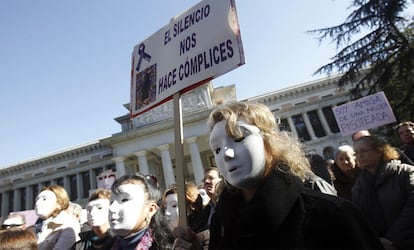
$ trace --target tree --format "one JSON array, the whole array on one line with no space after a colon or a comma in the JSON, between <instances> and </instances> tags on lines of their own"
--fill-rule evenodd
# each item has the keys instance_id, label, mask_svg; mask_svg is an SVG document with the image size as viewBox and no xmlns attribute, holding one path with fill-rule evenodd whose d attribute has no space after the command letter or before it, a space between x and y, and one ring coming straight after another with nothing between
<instances>
[{"instance_id":1,"label":"tree","mask_svg":"<svg viewBox=\"0 0 414 250\"><path fill-rule=\"evenodd\" d=\"M351 98L356 99L363 95L362 90L367 89L367 95L383 90L386 95L395 113L397 120L414 120L414 98L413 94L414 84L414 25L412 17L408 19L403 16L410 0L354 0L349 8L354 9L344 22L338 26L308 31L312 34L317 34L320 42L328 38L335 43L339 52L333 57L331 62L319 68L314 74L330 74L334 72L343 74L337 83L341 87L351 83L355 84L351 92ZM352 41L357 34L361 37Z\"/></svg>"}]
</instances>

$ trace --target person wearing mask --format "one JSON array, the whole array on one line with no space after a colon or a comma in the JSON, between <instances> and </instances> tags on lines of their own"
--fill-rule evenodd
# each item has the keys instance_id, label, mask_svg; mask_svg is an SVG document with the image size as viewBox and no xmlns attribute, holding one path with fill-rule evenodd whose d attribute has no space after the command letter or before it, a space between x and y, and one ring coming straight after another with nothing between
<instances>
[{"instance_id":1,"label":"person wearing mask","mask_svg":"<svg viewBox=\"0 0 414 250\"><path fill-rule=\"evenodd\" d=\"M191 229L197 236L202 244L203 249L208 249L209 239L209 227L208 223L209 213L209 207L203 206L203 201L201 196L196 185L192 182L186 182L185 185L186 190L185 194L186 198L186 206L187 220L188 224ZM173 187L165 191L163 198L163 206L165 211L165 215L169 224L170 229L173 230L178 226L179 217L178 200L177 187Z\"/></svg>"},{"instance_id":2,"label":"person wearing mask","mask_svg":"<svg viewBox=\"0 0 414 250\"><path fill-rule=\"evenodd\" d=\"M351 200L352 194L352 188L359 173L361 169L356 166L355 153L353 147L349 145L343 145L338 147L333 165L331 165L331 171L333 174L333 182L334 186L337 191L338 196L346 199Z\"/></svg>"},{"instance_id":3,"label":"person wearing mask","mask_svg":"<svg viewBox=\"0 0 414 250\"><path fill-rule=\"evenodd\" d=\"M383 249L379 239L375 233L365 222L358 209L349 201L310 189L304 188L305 173L311 170L300 143L286 132L279 131L274 116L267 106L257 103L237 102L219 107L212 112L208 120L210 131L210 147L215 157L215 161L228 185L222 192L210 225L210 242L209 249L349 249ZM174 245L177 249L197 249L199 244L189 228L174 231L176 238Z\"/></svg>"},{"instance_id":4,"label":"person wearing mask","mask_svg":"<svg viewBox=\"0 0 414 250\"><path fill-rule=\"evenodd\" d=\"M384 245L388 249L414 249L414 166L400 163L399 159L399 155L395 148L373 136L360 138L356 141L354 147L357 165L361 168L361 172L356 180L352 192L352 200L360 209L364 216L379 235Z\"/></svg>"},{"instance_id":5,"label":"person wearing mask","mask_svg":"<svg viewBox=\"0 0 414 250\"><path fill-rule=\"evenodd\" d=\"M90 195L88 203L86 207L87 217L87 221L91 230L87 231L84 231L79 234L81 239L74 245L72 249L81 250L90 250L107 249L111 249L115 241L115 238L110 231L109 221L108 217L109 213L109 207L111 191L106 189L97 189Z\"/></svg>"},{"instance_id":6,"label":"person wearing mask","mask_svg":"<svg viewBox=\"0 0 414 250\"><path fill-rule=\"evenodd\" d=\"M72 245L79 239L80 225L78 221L70 214L67 211L70 202L69 197L66 191L62 186L56 185L51 185L42 188L35 201L35 212L39 218L35 224L35 230L37 238L38 246L40 250L49 250L56 249L60 250L71 249Z\"/></svg>"},{"instance_id":7,"label":"person wearing mask","mask_svg":"<svg viewBox=\"0 0 414 250\"><path fill-rule=\"evenodd\" d=\"M110 198L109 217L111 231L116 235L116 240L112 248L114 250L151 249L151 250L160 249L170 249L173 239L172 235L164 215L160 209L162 195L156 182L153 177L137 173L133 175L124 175L117 179L113 184L111 189L112 193Z\"/></svg>"}]
</instances>

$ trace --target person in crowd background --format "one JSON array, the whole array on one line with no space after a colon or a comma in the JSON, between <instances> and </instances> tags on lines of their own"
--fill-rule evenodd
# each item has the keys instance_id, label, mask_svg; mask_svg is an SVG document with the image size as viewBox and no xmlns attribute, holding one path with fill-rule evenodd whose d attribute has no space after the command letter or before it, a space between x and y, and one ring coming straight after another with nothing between
<instances>
[{"instance_id":1,"label":"person in crowd background","mask_svg":"<svg viewBox=\"0 0 414 250\"><path fill-rule=\"evenodd\" d=\"M309 153L311 154L306 154L306 158L308 159L311 169L305 173L305 178L304 183L306 188L309 188L330 195L337 196L337 192L334 186L332 185L331 174L328 169L328 163L323 157L319 155L314 153Z\"/></svg>"},{"instance_id":2,"label":"person in crowd background","mask_svg":"<svg viewBox=\"0 0 414 250\"><path fill-rule=\"evenodd\" d=\"M346 199L351 200L352 194L352 188L359 173L361 169L356 166L355 153L353 147L349 145L343 145L338 147L333 165L331 165L331 171L333 175L333 180L334 186L337 191L338 196Z\"/></svg>"},{"instance_id":3,"label":"person in crowd background","mask_svg":"<svg viewBox=\"0 0 414 250\"><path fill-rule=\"evenodd\" d=\"M126 175L122 176L115 181L111 187L112 192L110 200L109 215L111 231L116 235L116 240L112 249L116 250L121 249L170 249L173 241L173 238L164 215L160 210L162 194L155 180L150 176L145 176L138 173L134 175Z\"/></svg>"},{"instance_id":4,"label":"person in crowd background","mask_svg":"<svg viewBox=\"0 0 414 250\"><path fill-rule=\"evenodd\" d=\"M209 212L210 212L209 207L203 206L203 201L201 196L196 185L192 182L186 182L185 185L186 190L185 194L186 198L186 204L187 222L192 231L196 234L199 240L202 244L202 249L208 249L209 239L209 224L208 226ZM165 209L165 214L171 230L178 227L179 216L178 201L177 187L173 187L165 191L163 198L163 206Z\"/></svg>"},{"instance_id":5,"label":"person in crowd background","mask_svg":"<svg viewBox=\"0 0 414 250\"><path fill-rule=\"evenodd\" d=\"M35 235L33 231L19 228L9 228L11 229L1 230L0 233L0 250L38 250L37 240Z\"/></svg>"},{"instance_id":6,"label":"person in crowd background","mask_svg":"<svg viewBox=\"0 0 414 250\"><path fill-rule=\"evenodd\" d=\"M212 198L215 194L216 190L215 189L217 185L222 179L222 178L219 171L216 167L210 167L204 170L204 180L203 178L204 183L204 188L206 192L210 199L208 206L210 211L209 214L208 224L210 224L212 215L214 214L215 206L216 205L214 201Z\"/></svg>"},{"instance_id":7,"label":"person in crowd background","mask_svg":"<svg viewBox=\"0 0 414 250\"><path fill-rule=\"evenodd\" d=\"M26 229L26 219L24 215L23 214L15 213L10 213L4 220L2 224L2 229L18 228L22 229Z\"/></svg>"},{"instance_id":8,"label":"person in crowd background","mask_svg":"<svg viewBox=\"0 0 414 250\"><path fill-rule=\"evenodd\" d=\"M412 165L414 165L414 123L412 122L402 122L397 125L396 130L401 142L400 147L402 156L401 159L403 162Z\"/></svg>"},{"instance_id":9,"label":"person in crowd background","mask_svg":"<svg viewBox=\"0 0 414 250\"><path fill-rule=\"evenodd\" d=\"M80 240L74 245L72 249L81 250L111 249L115 241L115 237L111 234L110 230L109 219L109 211L110 199L111 191L106 189L96 189L90 196L86 207L87 217L87 221L91 230L87 231L84 231L79 234Z\"/></svg>"},{"instance_id":10,"label":"person in crowd background","mask_svg":"<svg viewBox=\"0 0 414 250\"><path fill-rule=\"evenodd\" d=\"M67 211L70 214L79 222L81 230L81 232L86 231L90 231L90 229L86 222L84 224L82 221L82 207L80 204L72 202L70 202Z\"/></svg>"},{"instance_id":11,"label":"person in crowd background","mask_svg":"<svg viewBox=\"0 0 414 250\"><path fill-rule=\"evenodd\" d=\"M310 154L306 154L306 156L309 161L310 166L313 173L320 177L327 182L331 184L332 184L331 174L330 173L328 168L328 164L324 157L318 154L314 153L308 153Z\"/></svg>"},{"instance_id":12,"label":"person in crowd background","mask_svg":"<svg viewBox=\"0 0 414 250\"><path fill-rule=\"evenodd\" d=\"M35 203L35 211L39 218L35 224L35 228L39 249L44 250L58 249L61 250L70 249L75 242L79 239L80 226L78 221L73 216L67 212L69 205L69 197L66 191L62 186L56 185L51 185L42 188L40 193L37 195Z\"/></svg>"},{"instance_id":13,"label":"person in crowd background","mask_svg":"<svg viewBox=\"0 0 414 250\"><path fill-rule=\"evenodd\" d=\"M371 136L371 134L369 130L362 130L358 131L352 134L352 138L353 142L354 142L360 138L363 137L367 136Z\"/></svg>"},{"instance_id":14,"label":"person in crowd background","mask_svg":"<svg viewBox=\"0 0 414 250\"><path fill-rule=\"evenodd\" d=\"M352 200L360 209L365 217L371 225L379 234L384 245L388 249L414 249L414 166L403 164L399 160L398 152L394 148L373 136L359 138L355 143L354 147L357 165L361 168L361 172L358 176L352 190Z\"/></svg>"},{"instance_id":15,"label":"person in crowd background","mask_svg":"<svg viewBox=\"0 0 414 250\"><path fill-rule=\"evenodd\" d=\"M285 132L278 131L275 118L267 106L257 103L237 102L214 109L208 120L210 130L210 147L214 154L216 163L228 185L222 192L210 225L210 242L209 249L357 249L383 249L379 239L363 218L358 209L349 201L304 188L305 173L311 169L299 141ZM176 238L174 245L176 248L197 249L199 244L189 228L174 231Z\"/></svg>"}]
</instances>

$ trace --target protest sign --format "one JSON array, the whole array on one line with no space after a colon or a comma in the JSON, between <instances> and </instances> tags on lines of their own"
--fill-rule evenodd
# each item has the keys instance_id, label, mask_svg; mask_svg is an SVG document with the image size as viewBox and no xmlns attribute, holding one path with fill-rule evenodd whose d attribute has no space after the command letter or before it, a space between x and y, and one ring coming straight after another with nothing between
<instances>
[{"instance_id":1,"label":"protest sign","mask_svg":"<svg viewBox=\"0 0 414 250\"><path fill-rule=\"evenodd\" d=\"M131 85L131 117L134 117L172 98L173 94L178 92L183 93L205 82L236 68L244 63L244 57L234 0L204 0L183 13L173 18L170 23L142 42L135 46L132 56Z\"/></svg>"},{"instance_id":2,"label":"protest sign","mask_svg":"<svg viewBox=\"0 0 414 250\"><path fill-rule=\"evenodd\" d=\"M364 130L377 127L397 121L396 120L393 111L384 93L379 91L378 93L367 96L332 108L337 123L342 135L349 135L361 130Z\"/></svg>"}]
</instances>

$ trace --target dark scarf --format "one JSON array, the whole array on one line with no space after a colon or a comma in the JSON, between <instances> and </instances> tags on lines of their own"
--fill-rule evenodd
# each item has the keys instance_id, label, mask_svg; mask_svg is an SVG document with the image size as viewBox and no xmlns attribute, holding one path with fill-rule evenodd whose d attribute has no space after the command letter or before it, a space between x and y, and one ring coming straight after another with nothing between
<instances>
[{"instance_id":1,"label":"dark scarf","mask_svg":"<svg viewBox=\"0 0 414 250\"><path fill-rule=\"evenodd\" d=\"M85 248L83 249L110 249L114 243L116 238L112 236L109 232L104 236L102 238L98 236L92 231L85 231L87 232L82 232L80 233L81 241L85 242Z\"/></svg>"},{"instance_id":2,"label":"dark scarf","mask_svg":"<svg viewBox=\"0 0 414 250\"><path fill-rule=\"evenodd\" d=\"M136 249L137 245L140 243L141 239L145 236L148 231L148 227L145 227L145 228L141 230L135 234L126 238L123 238L118 236L114 245L114 248L112 249L132 250ZM149 250L149 247L152 245L149 245L148 248Z\"/></svg>"}]
</instances>

